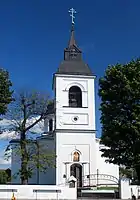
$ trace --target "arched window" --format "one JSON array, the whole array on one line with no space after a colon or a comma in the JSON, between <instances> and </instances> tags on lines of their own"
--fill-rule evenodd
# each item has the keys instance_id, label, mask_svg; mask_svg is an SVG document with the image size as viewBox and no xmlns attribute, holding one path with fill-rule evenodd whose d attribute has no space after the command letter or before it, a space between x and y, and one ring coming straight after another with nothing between
<instances>
[{"instance_id":1,"label":"arched window","mask_svg":"<svg viewBox=\"0 0 140 200\"><path fill-rule=\"evenodd\" d=\"M50 132L53 131L53 120L51 118L49 121L49 130Z\"/></svg>"},{"instance_id":2,"label":"arched window","mask_svg":"<svg viewBox=\"0 0 140 200\"><path fill-rule=\"evenodd\" d=\"M72 86L69 90L69 106L72 107L82 107L82 93L81 89L77 86Z\"/></svg>"},{"instance_id":3,"label":"arched window","mask_svg":"<svg viewBox=\"0 0 140 200\"><path fill-rule=\"evenodd\" d=\"M80 155L77 151L73 153L73 162L79 162L80 160Z\"/></svg>"}]
</instances>

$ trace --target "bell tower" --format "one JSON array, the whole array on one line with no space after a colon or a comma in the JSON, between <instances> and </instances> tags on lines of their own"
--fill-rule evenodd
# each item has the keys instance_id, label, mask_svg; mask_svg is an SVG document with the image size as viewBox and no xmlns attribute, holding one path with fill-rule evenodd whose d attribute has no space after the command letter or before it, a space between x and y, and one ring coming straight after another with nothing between
<instances>
[{"instance_id":1,"label":"bell tower","mask_svg":"<svg viewBox=\"0 0 140 200\"><path fill-rule=\"evenodd\" d=\"M56 184L60 184L67 180L73 174L78 181L78 186L81 186L82 182L82 176L90 173L90 171L95 172L97 167L91 159L95 160L95 154L93 159L92 152L96 152L95 133L95 103L94 86L95 76L92 72L88 65L83 61L81 49L78 46L75 39L75 26L72 17L72 22L70 39L68 45L64 50L64 58L58 67L57 71L54 75L54 81L53 85L55 93L55 127L56 155L57 155L56 162ZM73 8L69 11L73 14Z\"/></svg>"},{"instance_id":2,"label":"bell tower","mask_svg":"<svg viewBox=\"0 0 140 200\"><path fill-rule=\"evenodd\" d=\"M95 130L95 107L94 84L95 76L92 72L88 65L83 61L81 49L78 46L75 39L75 26L72 17L72 22L70 39L67 48L64 49L64 59L59 66L57 71L54 75L54 84L55 96L56 120L55 118L56 124L55 129L58 130L85 130L85 131L90 130L92 131Z\"/></svg>"}]
</instances>

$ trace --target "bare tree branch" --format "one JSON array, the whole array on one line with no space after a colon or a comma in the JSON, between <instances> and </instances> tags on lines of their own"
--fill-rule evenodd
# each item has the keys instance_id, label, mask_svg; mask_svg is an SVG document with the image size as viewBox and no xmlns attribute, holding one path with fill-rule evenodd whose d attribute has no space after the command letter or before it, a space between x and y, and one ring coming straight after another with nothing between
<instances>
[{"instance_id":1,"label":"bare tree branch","mask_svg":"<svg viewBox=\"0 0 140 200\"><path fill-rule=\"evenodd\" d=\"M28 182L28 178L30 178L33 171L33 168L29 167L29 162L39 166L38 167L43 170L45 170L45 166L43 166L42 162L39 164L39 161L35 161L35 157L36 153L33 153L30 147L30 151L28 146L33 144L31 142L29 145L29 138L27 138L28 134L32 128L36 126L40 121L44 120L48 113L48 105L53 102L51 101L50 101L49 97L50 96L35 92L22 92L22 93L15 95L15 101L11 105L7 116L13 121L13 125L8 129L16 132L14 134L19 133L19 145L17 154L18 153L19 153L21 158L21 168L18 173L20 174L22 184L27 184ZM45 154L43 155L42 156L43 162L46 166L46 163L52 163L53 156L50 155L53 153L48 152L48 154L43 152ZM7 151L10 150L8 146ZM44 162L44 159L46 159L46 162ZM34 147L33 150L35 149Z\"/></svg>"}]
</instances>

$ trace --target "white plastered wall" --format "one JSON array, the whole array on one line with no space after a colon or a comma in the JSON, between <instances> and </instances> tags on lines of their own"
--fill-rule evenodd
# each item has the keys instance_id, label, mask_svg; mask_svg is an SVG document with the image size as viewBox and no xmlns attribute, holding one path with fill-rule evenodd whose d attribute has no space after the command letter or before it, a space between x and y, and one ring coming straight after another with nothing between
<instances>
[{"instance_id":1,"label":"white plastered wall","mask_svg":"<svg viewBox=\"0 0 140 200\"><path fill-rule=\"evenodd\" d=\"M95 77L72 76L60 75L56 75L55 80L56 87L55 91L56 105L56 129L68 129L91 130L95 130L95 106L94 85L94 81ZM82 93L82 108L73 108L69 107L69 101L68 97L69 89L72 86L77 86L81 89ZM76 122L72 119L76 116L78 116L78 121Z\"/></svg>"}]
</instances>

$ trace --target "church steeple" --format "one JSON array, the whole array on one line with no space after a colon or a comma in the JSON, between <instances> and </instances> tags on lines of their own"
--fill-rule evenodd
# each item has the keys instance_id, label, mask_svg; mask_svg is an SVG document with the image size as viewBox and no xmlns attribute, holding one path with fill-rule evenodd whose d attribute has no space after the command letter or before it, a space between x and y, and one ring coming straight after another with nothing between
<instances>
[{"instance_id":1,"label":"church steeple","mask_svg":"<svg viewBox=\"0 0 140 200\"><path fill-rule=\"evenodd\" d=\"M88 75L92 75L92 73L90 69L86 63L85 64L82 58L82 52L78 46L75 39L75 25L74 20L75 16L73 15L77 12L72 8L68 11L71 13L70 15L72 19L71 29L71 33L69 42L67 48L64 49L64 59L61 63L58 69L57 73L66 74Z\"/></svg>"},{"instance_id":2,"label":"church steeple","mask_svg":"<svg viewBox=\"0 0 140 200\"><path fill-rule=\"evenodd\" d=\"M75 28L74 24L75 26L74 20L75 16L74 18L74 13L76 13L76 12L73 8L68 12L71 12L71 15L70 15L72 18L71 33L69 42L67 47L64 51L64 60L75 61L82 60L82 53L80 49L79 49L75 39Z\"/></svg>"},{"instance_id":3,"label":"church steeple","mask_svg":"<svg viewBox=\"0 0 140 200\"><path fill-rule=\"evenodd\" d=\"M71 20L72 25L71 30L71 37L70 38L68 47L70 48L74 46L77 46L76 43L74 35L74 30L75 26L74 28L75 22L74 23L75 16L73 15L77 13L76 12L74 8L71 8L69 11L72 21Z\"/></svg>"},{"instance_id":4,"label":"church steeple","mask_svg":"<svg viewBox=\"0 0 140 200\"><path fill-rule=\"evenodd\" d=\"M68 47L71 48L73 46L77 46L76 43L74 35L74 24L72 24L71 30L71 34Z\"/></svg>"}]
</instances>

